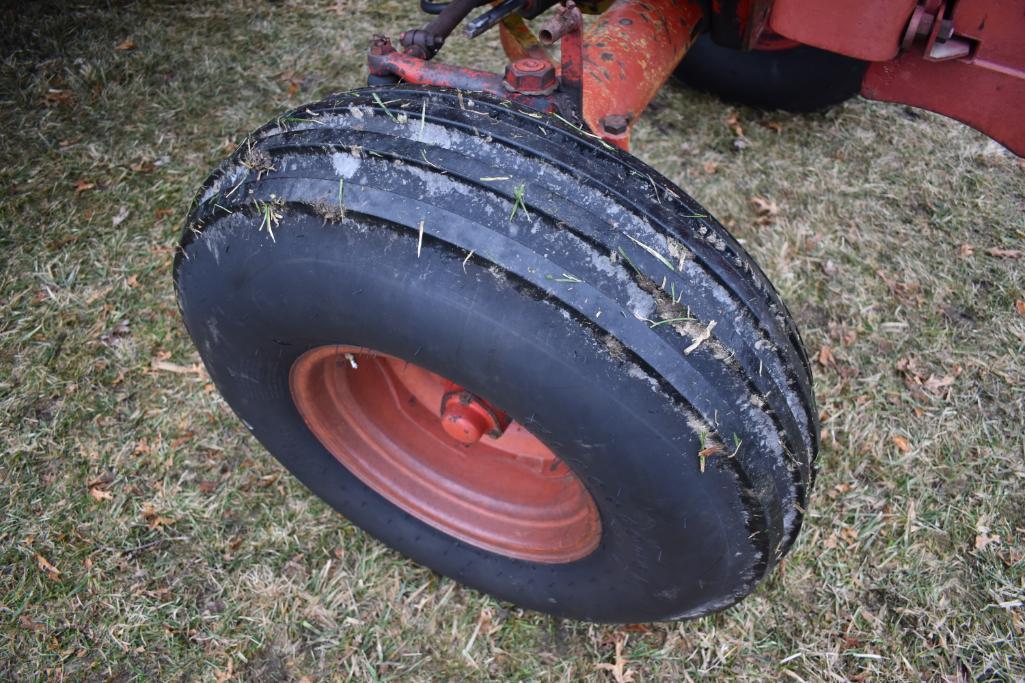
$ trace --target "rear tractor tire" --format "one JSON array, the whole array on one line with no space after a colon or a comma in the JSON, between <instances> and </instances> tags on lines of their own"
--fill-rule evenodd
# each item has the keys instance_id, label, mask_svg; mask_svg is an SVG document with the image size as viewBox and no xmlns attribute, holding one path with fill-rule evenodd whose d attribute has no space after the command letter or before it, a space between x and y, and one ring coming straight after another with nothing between
<instances>
[{"instance_id":1,"label":"rear tractor tire","mask_svg":"<svg viewBox=\"0 0 1025 683\"><path fill-rule=\"evenodd\" d=\"M257 131L206 180L191 210L173 273L185 323L219 391L257 439L314 493L382 542L446 576L521 606L565 617L605 622L637 622L694 617L725 608L747 595L788 550L798 532L811 483L817 428L808 363L792 319L764 275L733 238L697 204L651 168L557 120L485 96L411 86L385 86L344 93L296 110Z\"/></svg>"}]
</instances>

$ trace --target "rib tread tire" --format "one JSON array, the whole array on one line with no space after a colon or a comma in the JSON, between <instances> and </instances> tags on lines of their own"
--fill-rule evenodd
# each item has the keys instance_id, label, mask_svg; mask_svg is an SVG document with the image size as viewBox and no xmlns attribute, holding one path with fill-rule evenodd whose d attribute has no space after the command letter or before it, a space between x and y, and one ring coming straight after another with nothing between
<instances>
[{"instance_id":1,"label":"rib tread tire","mask_svg":"<svg viewBox=\"0 0 1025 683\"><path fill-rule=\"evenodd\" d=\"M418 243L453 250L473 266L480 264L517 284L525 294L555 306L610 349L623 364L669 398L706 442L722 448L701 465L731 473L745 508L753 561L731 592L671 613L630 615L651 618L692 617L722 608L745 596L788 550L799 530L812 481L818 429L808 361L792 318L761 270L727 231L694 201L645 164L558 119L477 94L413 86L384 86L339 94L284 115L252 134L205 182L192 208L174 267L180 305L196 342L206 334L190 321L187 289L181 275L193 253L230 248L217 233L242 220L264 232L272 249L274 227L294 216L340 224L354 220L401 230ZM619 615L586 614L585 619L621 620ZM545 610L575 616L574 607Z\"/></svg>"}]
</instances>

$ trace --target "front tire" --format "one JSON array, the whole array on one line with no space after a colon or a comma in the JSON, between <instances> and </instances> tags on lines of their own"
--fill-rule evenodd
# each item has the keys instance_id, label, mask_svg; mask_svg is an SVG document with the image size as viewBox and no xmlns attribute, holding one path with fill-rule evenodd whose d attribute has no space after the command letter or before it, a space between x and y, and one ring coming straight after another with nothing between
<instances>
[{"instance_id":1,"label":"front tire","mask_svg":"<svg viewBox=\"0 0 1025 683\"><path fill-rule=\"evenodd\" d=\"M556 120L481 95L397 85L342 93L284 116L254 133L205 183L191 211L174 271L184 321L219 391L261 443L317 495L381 541L445 575L514 603L560 616L606 622L637 622L699 616L728 606L746 596L788 550L798 532L810 485L818 432L808 364L790 315L751 258L701 207L650 168ZM294 376L332 348L338 348L330 386L353 386L367 367L356 350L400 373L407 363L498 408L554 454L587 497L578 515L594 514L600 535L572 514L562 515L580 537L545 554L504 551L460 512L432 515L416 497L416 480L397 494L388 477L367 474L358 459L392 439L380 425L361 425L336 440L297 391ZM421 455L440 472L454 472L437 455L450 445L425 422L423 436L407 441L401 457ZM511 502L464 490L482 515L501 517ZM439 409L432 398L411 409L420 420ZM418 392L393 389L389 399L412 405ZM341 407L364 400L367 414L378 401L348 393ZM356 432L377 435L372 446L353 446ZM548 505L541 494L511 503Z\"/></svg>"}]
</instances>

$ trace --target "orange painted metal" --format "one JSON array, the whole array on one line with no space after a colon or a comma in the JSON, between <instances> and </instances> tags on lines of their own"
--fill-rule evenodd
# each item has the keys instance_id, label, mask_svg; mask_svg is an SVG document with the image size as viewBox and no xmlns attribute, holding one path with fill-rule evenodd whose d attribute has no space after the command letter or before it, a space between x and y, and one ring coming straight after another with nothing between
<instances>
[{"instance_id":1,"label":"orange painted metal","mask_svg":"<svg viewBox=\"0 0 1025 683\"><path fill-rule=\"evenodd\" d=\"M561 39L561 63L556 71L560 87L548 94L549 87L520 87L517 73L502 75L424 60L415 54L396 52L384 36L375 36L368 57L369 70L374 77L396 77L402 81L486 92L512 99L542 112L560 112L572 119L580 118L595 134L627 150L631 128L670 75L698 35L705 15L702 0L617 0L584 32L579 9L569 0L543 30L550 40ZM552 63L546 51L520 19L510 18L501 27L502 46L513 61L509 69L527 60Z\"/></svg>"},{"instance_id":2,"label":"orange painted metal","mask_svg":"<svg viewBox=\"0 0 1025 683\"><path fill-rule=\"evenodd\" d=\"M684 2L676 0L618 0L585 31L583 43L583 118L591 130L624 149L629 145L630 130L656 93L664 84L697 36L703 17L701 4L691 0ZM620 129L624 119L626 128L620 132L612 132Z\"/></svg>"},{"instance_id":3,"label":"orange painted metal","mask_svg":"<svg viewBox=\"0 0 1025 683\"><path fill-rule=\"evenodd\" d=\"M465 445L470 445L478 442L486 435L499 440L510 422L506 415L478 397L457 387L443 397L440 417L443 429L453 438Z\"/></svg>"},{"instance_id":4,"label":"orange painted metal","mask_svg":"<svg viewBox=\"0 0 1025 683\"><path fill-rule=\"evenodd\" d=\"M916 5L916 0L775 0L772 6L769 24L772 30L787 38L816 47L868 61L880 61L892 59L897 55L905 28Z\"/></svg>"},{"instance_id":5,"label":"orange painted metal","mask_svg":"<svg viewBox=\"0 0 1025 683\"><path fill-rule=\"evenodd\" d=\"M542 45L549 46L561 41L560 48L560 88L573 105L572 113L574 118L579 118L581 109L583 70L583 21L581 12L573 0L566 0L565 4L557 9L554 15L545 23L538 36Z\"/></svg>"},{"instance_id":6,"label":"orange painted metal","mask_svg":"<svg viewBox=\"0 0 1025 683\"><path fill-rule=\"evenodd\" d=\"M936 21L926 40L912 43L909 49L893 60L870 65L862 85L862 95L874 99L902 103L924 108L952 117L980 130L1003 144L1020 156L1025 156L1025 6L1025 0L960 0L953 8L951 32L953 40L968 44L968 57L939 60L931 48L935 44Z\"/></svg>"},{"instance_id":7,"label":"orange painted metal","mask_svg":"<svg viewBox=\"0 0 1025 683\"><path fill-rule=\"evenodd\" d=\"M536 96L510 91L504 83L504 75L496 73L456 66L420 58L412 54L396 51L386 36L374 36L368 55L368 65L371 75L395 77L403 82L434 85L462 90L486 92L496 96L513 100L538 111L551 112L556 110L556 103L552 96Z\"/></svg>"},{"instance_id":8,"label":"orange painted metal","mask_svg":"<svg viewBox=\"0 0 1025 683\"><path fill-rule=\"evenodd\" d=\"M499 26L500 39L503 49L510 61L514 61L525 58L531 58L553 62L552 58L533 33L521 16L517 15L512 15L505 18Z\"/></svg>"},{"instance_id":9,"label":"orange painted metal","mask_svg":"<svg viewBox=\"0 0 1025 683\"><path fill-rule=\"evenodd\" d=\"M586 557L600 544L602 523L592 497L572 471L532 434L494 407L434 373L394 357L356 347L330 345L309 350L294 363L289 377L293 401L311 431L337 460L374 491L418 519L469 544L502 555L540 563L566 563Z\"/></svg>"}]
</instances>

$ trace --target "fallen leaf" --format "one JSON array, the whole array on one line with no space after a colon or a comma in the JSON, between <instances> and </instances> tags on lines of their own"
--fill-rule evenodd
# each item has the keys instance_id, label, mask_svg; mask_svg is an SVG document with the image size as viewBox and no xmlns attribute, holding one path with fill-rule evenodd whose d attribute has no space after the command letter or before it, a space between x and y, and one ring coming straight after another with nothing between
<instances>
[{"instance_id":1,"label":"fallen leaf","mask_svg":"<svg viewBox=\"0 0 1025 683\"><path fill-rule=\"evenodd\" d=\"M22 628L35 632L44 628L44 625L34 621L27 615L23 614L19 616L18 621Z\"/></svg>"},{"instance_id":2,"label":"fallen leaf","mask_svg":"<svg viewBox=\"0 0 1025 683\"><path fill-rule=\"evenodd\" d=\"M614 663L600 663L596 665L596 669L609 671L617 683L632 683L635 679L635 673L631 670L625 668L629 661L622 653L623 648L629 637L625 636L621 639L617 639L615 645L615 652Z\"/></svg>"},{"instance_id":3,"label":"fallen leaf","mask_svg":"<svg viewBox=\"0 0 1025 683\"><path fill-rule=\"evenodd\" d=\"M107 472L88 482L87 487L91 488L94 487L103 487L108 485L114 481L114 476L112 472Z\"/></svg>"},{"instance_id":4,"label":"fallen leaf","mask_svg":"<svg viewBox=\"0 0 1025 683\"><path fill-rule=\"evenodd\" d=\"M148 521L150 529L157 529L163 526L168 526L173 524L175 520L171 518L163 516L158 516Z\"/></svg>"},{"instance_id":5,"label":"fallen leaf","mask_svg":"<svg viewBox=\"0 0 1025 683\"><path fill-rule=\"evenodd\" d=\"M709 160L703 164L703 169L705 173L710 175L716 173L719 166L717 162Z\"/></svg>"},{"instance_id":6,"label":"fallen leaf","mask_svg":"<svg viewBox=\"0 0 1025 683\"><path fill-rule=\"evenodd\" d=\"M737 113L731 110L724 121L737 138L744 138L744 130L739 121Z\"/></svg>"},{"instance_id":7,"label":"fallen leaf","mask_svg":"<svg viewBox=\"0 0 1025 683\"><path fill-rule=\"evenodd\" d=\"M772 130L777 133L781 132L783 127L781 123L777 121L762 122L763 126Z\"/></svg>"},{"instance_id":8,"label":"fallen leaf","mask_svg":"<svg viewBox=\"0 0 1025 683\"><path fill-rule=\"evenodd\" d=\"M844 346L851 346L857 340L858 336L857 330L841 323L831 321L828 326L829 328L829 337L836 339Z\"/></svg>"},{"instance_id":9,"label":"fallen leaf","mask_svg":"<svg viewBox=\"0 0 1025 683\"><path fill-rule=\"evenodd\" d=\"M755 196L750 198L750 202L758 218L755 222L760 225L769 225L775 222L780 210L778 206L774 201L759 196Z\"/></svg>"},{"instance_id":10,"label":"fallen leaf","mask_svg":"<svg viewBox=\"0 0 1025 683\"><path fill-rule=\"evenodd\" d=\"M50 88L43 97L43 102L45 106L64 106L69 105L74 101L74 97L73 93L67 90Z\"/></svg>"},{"instance_id":11,"label":"fallen leaf","mask_svg":"<svg viewBox=\"0 0 1025 683\"><path fill-rule=\"evenodd\" d=\"M201 363L197 363L187 366L178 364L163 360L156 359L152 361L151 366L154 370L179 374L192 374L201 378L206 376L206 372Z\"/></svg>"},{"instance_id":12,"label":"fallen leaf","mask_svg":"<svg viewBox=\"0 0 1025 683\"><path fill-rule=\"evenodd\" d=\"M233 658L229 657L227 662L226 669L222 671L215 671L215 679L216 683L225 683L234 677L233 662Z\"/></svg>"},{"instance_id":13,"label":"fallen leaf","mask_svg":"<svg viewBox=\"0 0 1025 683\"><path fill-rule=\"evenodd\" d=\"M1006 258L1017 259L1025 256L1025 251L994 247L986 250L986 253L991 256L1001 258Z\"/></svg>"},{"instance_id":14,"label":"fallen leaf","mask_svg":"<svg viewBox=\"0 0 1025 683\"><path fill-rule=\"evenodd\" d=\"M945 393L943 390L947 387L951 386L955 381L954 376L945 376L938 378L934 375L931 374L925 381L922 386L931 393L938 395Z\"/></svg>"},{"instance_id":15,"label":"fallen leaf","mask_svg":"<svg viewBox=\"0 0 1025 683\"><path fill-rule=\"evenodd\" d=\"M959 246L958 252L961 257L966 258L973 256L975 247L973 245L966 243Z\"/></svg>"},{"instance_id":16,"label":"fallen leaf","mask_svg":"<svg viewBox=\"0 0 1025 683\"><path fill-rule=\"evenodd\" d=\"M170 443L170 449L174 450L179 448L190 440L195 436L195 431L188 431L183 434Z\"/></svg>"},{"instance_id":17,"label":"fallen leaf","mask_svg":"<svg viewBox=\"0 0 1025 683\"><path fill-rule=\"evenodd\" d=\"M150 529L157 529L163 526L168 526L174 523L175 519L160 515L152 504L148 502L144 504L141 512Z\"/></svg>"},{"instance_id":18,"label":"fallen leaf","mask_svg":"<svg viewBox=\"0 0 1025 683\"><path fill-rule=\"evenodd\" d=\"M98 502L113 499L113 493L98 487L90 487L88 490L91 497Z\"/></svg>"},{"instance_id":19,"label":"fallen leaf","mask_svg":"<svg viewBox=\"0 0 1025 683\"><path fill-rule=\"evenodd\" d=\"M855 546L859 536L859 532L855 529L847 527L840 530L840 538L847 542L848 546Z\"/></svg>"},{"instance_id":20,"label":"fallen leaf","mask_svg":"<svg viewBox=\"0 0 1025 683\"><path fill-rule=\"evenodd\" d=\"M272 474L260 477L257 484L259 488L266 488L270 486L278 480L280 474Z\"/></svg>"},{"instance_id":21,"label":"fallen leaf","mask_svg":"<svg viewBox=\"0 0 1025 683\"><path fill-rule=\"evenodd\" d=\"M220 482L216 480L202 480L198 482L198 488L200 492L209 494L215 492L219 486Z\"/></svg>"},{"instance_id":22,"label":"fallen leaf","mask_svg":"<svg viewBox=\"0 0 1025 683\"><path fill-rule=\"evenodd\" d=\"M123 51L132 50L138 48L133 38L129 36L116 45L115 49L119 51Z\"/></svg>"},{"instance_id":23,"label":"fallen leaf","mask_svg":"<svg viewBox=\"0 0 1025 683\"><path fill-rule=\"evenodd\" d=\"M975 536L974 547L976 551L983 551L990 545L997 545L1001 543L1001 537L997 534L989 534L987 528L981 526L981 531Z\"/></svg>"},{"instance_id":24,"label":"fallen leaf","mask_svg":"<svg viewBox=\"0 0 1025 683\"><path fill-rule=\"evenodd\" d=\"M100 335L99 339L102 344L109 347L114 348L120 345L122 339L130 334L130 327L128 319L122 319L115 324L113 328Z\"/></svg>"},{"instance_id":25,"label":"fallen leaf","mask_svg":"<svg viewBox=\"0 0 1025 683\"><path fill-rule=\"evenodd\" d=\"M38 553L35 556L38 568L46 574L50 579L59 580L60 570L58 569L43 556Z\"/></svg>"},{"instance_id":26,"label":"fallen leaf","mask_svg":"<svg viewBox=\"0 0 1025 683\"><path fill-rule=\"evenodd\" d=\"M832 367L836 365L836 361L831 347L827 345L823 345L820 349L817 355L817 362L823 367Z\"/></svg>"},{"instance_id":27,"label":"fallen leaf","mask_svg":"<svg viewBox=\"0 0 1025 683\"><path fill-rule=\"evenodd\" d=\"M694 340L688 347L684 349L684 354L688 355L694 351L705 341L711 338L713 330L717 324L717 321L713 320L708 323L708 324L703 332L699 333L694 339Z\"/></svg>"},{"instance_id":28,"label":"fallen leaf","mask_svg":"<svg viewBox=\"0 0 1025 683\"><path fill-rule=\"evenodd\" d=\"M724 451L724 447L720 444L716 443L704 448L698 452L700 473L704 473L706 468L706 458L715 455Z\"/></svg>"},{"instance_id":29,"label":"fallen leaf","mask_svg":"<svg viewBox=\"0 0 1025 683\"><path fill-rule=\"evenodd\" d=\"M907 439L902 436L896 435L892 437L892 441L896 446L902 453L907 453L911 451L911 447Z\"/></svg>"},{"instance_id":30,"label":"fallen leaf","mask_svg":"<svg viewBox=\"0 0 1025 683\"><path fill-rule=\"evenodd\" d=\"M714 444L703 449L698 453L698 457L703 458L715 455L724 451L724 447L720 444Z\"/></svg>"},{"instance_id":31,"label":"fallen leaf","mask_svg":"<svg viewBox=\"0 0 1025 683\"><path fill-rule=\"evenodd\" d=\"M136 173L151 173L156 167L155 163L150 160L144 160L142 161L130 164L130 169Z\"/></svg>"},{"instance_id":32,"label":"fallen leaf","mask_svg":"<svg viewBox=\"0 0 1025 683\"><path fill-rule=\"evenodd\" d=\"M1015 309L1020 316L1025 316L1025 300L1015 300L1014 305Z\"/></svg>"},{"instance_id":33,"label":"fallen leaf","mask_svg":"<svg viewBox=\"0 0 1025 683\"><path fill-rule=\"evenodd\" d=\"M168 208L157 208L154 213L157 220L160 220L166 217L173 216L175 212L174 209Z\"/></svg>"},{"instance_id":34,"label":"fallen leaf","mask_svg":"<svg viewBox=\"0 0 1025 683\"><path fill-rule=\"evenodd\" d=\"M901 302L913 305L917 305L922 302L921 289L918 283L901 281L897 279L888 277L883 271L877 271L877 276L882 279L891 292L891 294Z\"/></svg>"},{"instance_id":35,"label":"fallen leaf","mask_svg":"<svg viewBox=\"0 0 1025 683\"><path fill-rule=\"evenodd\" d=\"M280 81L284 83L287 87L288 96L293 96L298 93L304 80L303 76L290 69L281 73L278 77Z\"/></svg>"},{"instance_id":36,"label":"fallen leaf","mask_svg":"<svg viewBox=\"0 0 1025 683\"><path fill-rule=\"evenodd\" d=\"M96 187L96 183L89 181L83 180L79 180L74 184L74 188L76 196L86 191L94 189Z\"/></svg>"}]
</instances>

